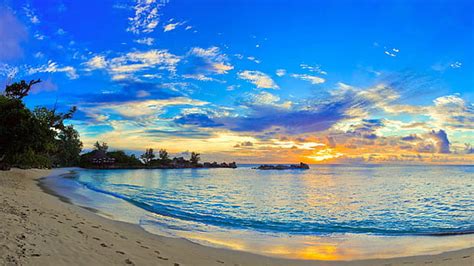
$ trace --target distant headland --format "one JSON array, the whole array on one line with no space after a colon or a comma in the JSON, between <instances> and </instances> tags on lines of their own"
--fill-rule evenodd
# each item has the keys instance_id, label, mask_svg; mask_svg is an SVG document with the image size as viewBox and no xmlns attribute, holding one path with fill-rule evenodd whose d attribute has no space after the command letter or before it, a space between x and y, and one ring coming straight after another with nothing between
<instances>
[{"instance_id":1,"label":"distant headland","mask_svg":"<svg viewBox=\"0 0 474 266\"><path fill-rule=\"evenodd\" d=\"M262 170L289 170L298 169L305 170L310 169L308 165L304 163L300 162L300 164L284 165L260 165L260 166L255 168L255 169Z\"/></svg>"}]
</instances>

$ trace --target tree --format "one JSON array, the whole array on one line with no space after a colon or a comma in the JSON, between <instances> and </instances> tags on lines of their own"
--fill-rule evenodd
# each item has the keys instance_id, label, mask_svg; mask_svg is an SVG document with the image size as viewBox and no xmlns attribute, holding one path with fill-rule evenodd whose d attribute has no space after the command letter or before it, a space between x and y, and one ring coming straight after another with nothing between
<instances>
[{"instance_id":1,"label":"tree","mask_svg":"<svg viewBox=\"0 0 474 266\"><path fill-rule=\"evenodd\" d=\"M96 143L94 145L94 150L99 151L107 152L107 151L109 147L108 147L107 143L103 142L102 143L101 145L98 140L97 142L96 140Z\"/></svg>"},{"instance_id":2,"label":"tree","mask_svg":"<svg viewBox=\"0 0 474 266\"><path fill-rule=\"evenodd\" d=\"M42 81L39 79L37 80L32 80L28 83L25 83L27 82L23 80L20 82L16 82L12 84L7 86L5 90L5 95L7 98L16 99L20 100L26 96L27 96L33 85L38 83Z\"/></svg>"},{"instance_id":3,"label":"tree","mask_svg":"<svg viewBox=\"0 0 474 266\"><path fill-rule=\"evenodd\" d=\"M66 113L59 113L54 109L50 109L43 107L38 107L31 111L24 105L23 98L27 95L33 85L40 82L39 79L28 82L22 81L8 85L5 89L5 95L0 95L0 164L29 168L30 167L51 167L53 163L59 166L70 166L75 164L82 148L78 133L74 130L73 126L65 126L64 122L72 117L76 110L75 106Z\"/></svg>"},{"instance_id":4,"label":"tree","mask_svg":"<svg viewBox=\"0 0 474 266\"><path fill-rule=\"evenodd\" d=\"M169 160L169 156L168 152L164 149L160 149L159 152L159 156L160 160L164 162Z\"/></svg>"},{"instance_id":5,"label":"tree","mask_svg":"<svg viewBox=\"0 0 474 266\"><path fill-rule=\"evenodd\" d=\"M148 165L155 157L155 156L154 152L152 148L148 149L147 148L145 153L141 155L141 159L142 159L144 163Z\"/></svg>"},{"instance_id":6,"label":"tree","mask_svg":"<svg viewBox=\"0 0 474 266\"><path fill-rule=\"evenodd\" d=\"M57 152L55 156L55 163L60 166L73 166L78 165L80 158L80 153L82 150L83 145L79 138L79 133L74 129L72 125L70 125L65 127L58 135L57 146L58 147Z\"/></svg>"},{"instance_id":7,"label":"tree","mask_svg":"<svg viewBox=\"0 0 474 266\"><path fill-rule=\"evenodd\" d=\"M197 165L199 163L200 159L200 154L198 153L192 152L191 155L190 161L193 165Z\"/></svg>"}]
</instances>

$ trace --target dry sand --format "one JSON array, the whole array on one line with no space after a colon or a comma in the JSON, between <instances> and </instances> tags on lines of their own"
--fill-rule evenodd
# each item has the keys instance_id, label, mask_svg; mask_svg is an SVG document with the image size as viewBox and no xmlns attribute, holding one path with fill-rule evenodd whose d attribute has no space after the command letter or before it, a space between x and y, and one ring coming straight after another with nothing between
<instances>
[{"instance_id":1,"label":"dry sand","mask_svg":"<svg viewBox=\"0 0 474 266\"><path fill-rule=\"evenodd\" d=\"M51 172L47 170L25 170L13 169L9 171L0 171L0 265L406 265L474 265L474 247L466 249L442 254L388 259L340 262L291 260L267 257L244 252L207 247L182 239L167 238L148 233L138 226L106 219L86 209L63 202L56 197L42 191L38 186L38 178L46 176Z\"/></svg>"}]
</instances>

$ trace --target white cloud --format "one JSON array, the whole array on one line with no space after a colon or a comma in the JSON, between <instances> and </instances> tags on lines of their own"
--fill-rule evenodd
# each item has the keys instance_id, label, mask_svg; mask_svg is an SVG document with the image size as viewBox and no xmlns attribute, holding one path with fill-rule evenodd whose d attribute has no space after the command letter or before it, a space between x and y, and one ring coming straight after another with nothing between
<instances>
[{"instance_id":1,"label":"white cloud","mask_svg":"<svg viewBox=\"0 0 474 266\"><path fill-rule=\"evenodd\" d=\"M47 64L39 67L33 68L35 67L29 67L27 70L28 74L43 73L52 73L61 72L66 73L67 76L71 79L76 79L79 77L74 67L69 66L59 67L57 63L50 60Z\"/></svg>"},{"instance_id":2,"label":"white cloud","mask_svg":"<svg viewBox=\"0 0 474 266\"><path fill-rule=\"evenodd\" d=\"M320 84L325 82L325 80L326 79L315 76L304 74L292 74L291 76L295 78L296 78L307 81L311 82L313 84Z\"/></svg>"},{"instance_id":3,"label":"white cloud","mask_svg":"<svg viewBox=\"0 0 474 266\"><path fill-rule=\"evenodd\" d=\"M474 130L474 104L469 104L463 99L456 95L449 95L447 96L439 97L434 100L434 106L429 109L429 113L437 122L439 127L447 128L451 128L457 130L465 129L470 130Z\"/></svg>"},{"instance_id":4,"label":"white cloud","mask_svg":"<svg viewBox=\"0 0 474 266\"><path fill-rule=\"evenodd\" d=\"M164 26L163 27L163 31L166 32L174 30L178 27L184 24L186 22L178 22L174 23L170 23Z\"/></svg>"},{"instance_id":5,"label":"white cloud","mask_svg":"<svg viewBox=\"0 0 474 266\"><path fill-rule=\"evenodd\" d=\"M246 70L238 73L239 78L246 80L252 83L257 86L257 88L278 89L279 89L279 86L273 81L271 77L264 73L259 71L252 71Z\"/></svg>"},{"instance_id":6,"label":"white cloud","mask_svg":"<svg viewBox=\"0 0 474 266\"><path fill-rule=\"evenodd\" d=\"M11 66L5 63L1 63L0 61L0 76L11 78L15 77L18 73L19 72L19 68L17 67Z\"/></svg>"},{"instance_id":7,"label":"white cloud","mask_svg":"<svg viewBox=\"0 0 474 266\"><path fill-rule=\"evenodd\" d=\"M280 108L287 109L291 108L293 104L291 101L286 101L282 102L279 96L273 94L265 91L263 91L257 94L255 94L251 93L246 95L246 97L242 102L243 105L248 106L254 106L252 107L258 106L262 107L264 106L268 106Z\"/></svg>"},{"instance_id":8,"label":"white cloud","mask_svg":"<svg viewBox=\"0 0 474 266\"><path fill-rule=\"evenodd\" d=\"M212 74L226 74L235 67L228 63L228 59L226 55L220 52L220 48L214 46L206 49L198 47L192 47L188 53L188 56L193 56L203 58L204 62L194 66L196 69L196 71L203 75L209 72Z\"/></svg>"},{"instance_id":9,"label":"white cloud","mask_svg":"<svg viewBox=\"0 0 474 266\"><path fill-rule=\"evenodd\" d=\"M400 49L395 48L391 48L393 49L386 50L383 52L387 55L391 57L396 57L397 55L400 51Z\"/></svg>"},{"instance_id":10,"label":"white cloud","mask_svg":"<svg viewBox=\"0 0 474 266\"><path fill-rule=\"evenodd\" d=\"M286 76L286 70L284 69L277 69L276 71L276 75L280 77L284 76L285 74Z\"/></svg>"},{"instance_id":11,"label":"white cloud","mask_svg":"<svg viewBox=\"0 0 474 266\"><path fill-rule=\"evenodd\" d=\"M184 74L183 76L184 78L193 79L201 81L217 81L216 79L209 77L208 77L203 74Z\"/></svg>"},{"instance_id":12,"label":"white cloud","mask_svg":"<svg viewBox=\"0 0 474 266\"><path fill-rule=\"evenodd\" d=\"M85 62L85 64L88 68L88 70L102 69L106 67L107 65L107 63L104 56L97 55L97 56L92 57L89 61Z\"/></svg>"},{"instance_id":13,"label":"white cloud","mask_svg":"<svg viewBox=\"0 0 474 266\"><path fill-rule=\"evenodd\" d=\"M39 51L40 52L35 53L34 56L36 58L43 58L44 56L44 54L43 53Z\"/></svg>"},{"instance_id":14,"label":"white cloud","mask_svg":"<svg viewBox=\"0 0 474 266\"><path fill-rule=\"evenodd\" d=\"M161 16L159 13L161 8L165 6L169 1L165 0L136 0L135 6L133 7L134 11L134 17L129 17L129 27L126 29L134 34L149 33L153 32L158 25Z\"/></svg>"},{"instance_id":15,"label":"white cloud","mask_svg":"<svg viewBox=\"0 0 474 266\"><path fill-rule=\"evenodd\" d=\"M66 31L64 29L60 28L55 32L59 35L65 35L66 33Z\"/></svg>"},{"instance_id":16,"label":"white cloud","mask_svg":"<svg viewBox=\"0 0 474 266\"><path fill-rule=\"evenodd\" d=\"M152 69L156 71L165 70L175 73L176 67L181 58L180 57L170 53L166 50L160 50L152 49L144 52L138 51L130 52L124 55L108 59L103 56L98 55L93 57L83 64L87 65L85 70L106 69L112 77L113 80L121 80L130 78L134 78L134 74L146 70ZM160 73L149 74L151 73L142 73L143 77L150 78L158 77Z\"/></svg>"},{"instance_id":17,"label":"white cloud","mask_svg":"<svg viewBox=\"0 0 474 266\"><path fill-rule=\"evenodd\" d=\"M247 56L247 59L256 63L259 64L261 63L261 61L257 59L253 56L249 56L248 58Z\"/></svg>"},{"instance_id":18,"label":"white cloud","mask_svg":"<svg viewBox=\"0 0 474 266\"><path fill-rule=\"evenodd\" d=\"M38 40L44 40L45 38L45 36L44 35L40 33L37 33L33 36Z\"/></svg>"},{"instance_id":19,"label":"white cloud","mask_svg":"<svg viewBox=\"0 0 474 266\"><path fill-rule=\"evenodd\" d=\"M113 113L119 114L124 117L133 118L152 115L157 115L163 112L163 108L170 106L183 105L202 106L208 104L207 102L192 99L184 97L176 97L176 98L157 100L131 101L127 102L98 104L82 105L81 110L85 112L89 117L93 117L99 114L108 116ZM142 97L146 97L146 91L145 93L141 93Z\"/></svg>"},{"instance_id":20,"label":"white cloud","mask_svg":"<svg viewBox=\"0 0 474 266\"><path fill-rule=\"evenodd\" d=\"M153 45L153 44L155 40L154 38L148 37L147 38L137 39L133 41L140 44L148 45L149 46Z\"/></svg>"},{"instance_id":21,"label":"white cloud","mask_svg":"<svg viewBox=\"0 0 474 266\"><path fill-rule=\"evenodd\" d=\"M462 63L457 61L455 62L450 64L450 67L453 68L460 68L462 65Z\"/></svg>"},{"instance_id":22,"label":"white cloud","mask_svg":"<svg viewBox=\"0 0 474 266\"><path fill-rule=\"evenodd\" d=\"M23 11L24 10L26 15L29 19L31 23L35 24L39 24L40 22L40 20L36 14L34 9L29 5L27 5L23 7Z\"/></svg>"},{"instance_id":23,"label":"white cloud","mask_svg":"<svg viewBox=\"0 0 474 266\"><path fill-rule=\"evenodd\" d=\"M322 70L320 65L311 66L311 65L306 64L302 63L304 64L300 64L300 67L305 70L323 75L327 75L327 72L323 70Z\"/></svg>"}]
</instances>

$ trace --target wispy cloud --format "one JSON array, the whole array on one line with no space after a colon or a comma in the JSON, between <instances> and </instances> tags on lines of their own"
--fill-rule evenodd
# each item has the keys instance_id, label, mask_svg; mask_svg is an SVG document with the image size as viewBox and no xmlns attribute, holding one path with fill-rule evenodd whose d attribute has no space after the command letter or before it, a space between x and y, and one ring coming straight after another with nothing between
<instances>
[{"instance_id":1,"label":"wispy cloud","mask_svg":"<svg viewBox=\"0 0 474 266\"><path fill-rule=\"evenodd\" d=\"M304 64L300 64L300 66L303 70L307 70L311 72L317 73L323 75L327 75L327 72L323 70L322 70L320 65L311 66L311 65L306 64L302 63Z\"/></svg>"},{"instance_id":2,"label":"wispy cloud","mask_svg":"<svg viewBox=\"0 0 474 266\"><path fill-rule=\"evenodd\" d=\"M276 71L276 75L280 77L285 76L287 71L284 69L277 69Z\"/></svg>"},{"instance_id":3,"label":"wispy cloud","mask_svg":"<svg viewBox=\"0 0 474 266\"><path fill-rule=\"evenodd\" d=\"M304 74L292 74L291 76L295 78L303 80L308 81L313 84L320 84L325 82L325 80L326 79L315 76Z\"/></svg>"},{"instance_id":4,"label":"wispy cloud","mask_svg":"<svg viewBox=\"0 0 474 266\"><path fill-rule=\"evenodd\" d=\"M391 57L396 57L400 51L400 50L396 48L391 48L393 49L386 50L383 52L387 55Z\"/></svg>"},{"instance_id":5,"label":"wispy cloud","mask_svg":"<svg viewBox=\"0 0 474 266\"><path fill-rule=\"evenodd\" d=\"M104 56L103 56L98 55L93 57L86 62L84 64L89 68L86 70L92 70L105 68L107 65L107 63Z\"/></svg>"},{"instance_id":6,"label":"wispy cloud","mask_svg":"<svg viewBox=\"0 0 474 266\"><path fill-rule=\"evenodd\" d=\"M139 44L142 44L150 46L154 44L155 39L150 37L145 37L147 38L137 39L133 41L137 43Z\"/></svg>"},{"instance_id":7,"label":"wispy cloud","mask_svg":"<svg viewBox=\"0 0 474 266\"><path fill-rule=\"evenodd\" d=\"M120 80L132 77L137 77L136 74L145 70L153 69L160 70L165 70L174 73L177 65L182 58L170 53L166 50L160 50L154 49L146 51L138 51L130 52L124 55L107 59L103 56L97 55L88 60L85 64L87 70L106 69L110 74L114 80ZM145 75L150 73L141 73Z\"/></svg>"},{"instance_id":8,"label":"wispy cloud","mask_svg":"<svg viewBox=\"0 0 474 266\"><path fill-rule=\"evenodd\" d=\"M279 89L279 86L275 83L271 77L264 73L259 71L255 71L245 70L238 73L238 77L242 79L246 80L252 83L258 87L256 88L273 89Z\"/></svg>"},{"instance_id":9,"label":"wispy cloud","mask_svg":"<svg viewBox=\"0 0 474 266\"><path fill-rule=\"evenodd\" d=\"M59 66L58 63L54 62L50 59L47 64L37 67L28 67L27 70L28 74L43 73L55 73L59 72L66 73L67 76L71 79L76 79L80 77L77 73L75 68L71 66Z\"/></svg>"},{"instance_id":10,"label":"wispy cloud","mask_svg":"<svg viewBox=\"0 0 474 266\"><path fill-rule=\"evenodd\" d=\"M147 116L151 115L155 116L163 113L165 108L169 106L184 105L199 106L206 105L207 102L195 100L184 97L178 97L174 98L157 100L144 100L140 101L138 100L125 102L121 102L113 103L115 102L94 104L85 104L79 109L93 117L98 114L103 115L119 115L123 118L131 118L131 119L143 116Z\"/></svg>"},{"instance_id":11,"label":"wispy cloud","mask_svg":"<svg viewBox=\"0 0 474 266\"><path fill-rule=\"evenodd\" d=\"M29 5L25 5L23 8L24 11L26 15L29 19L31 23L35 24L39 24L40 22L40 20L36 14L35 10Z\"/></svg>"},{"instance_id":12,"label":"wispy cloud","mask_svg":"<svg viewBox=\"0 0 474 266\"><path fill-rule=\"evenodd\" d=\"M214 46L206 49L198 47L191 48L186 57L187 61L184 77L189 78L194 78L200 80L214 80L208 75L217 75L226 74L235 67L229 63L229 59L226 55L222 53L218 47Z\"/></svg>"},{"instance_id":13,"label":"wispy cloud","mask_svg":"<svg viewBox=\"0 0 474 266\"><path fill-rule=\"evenodd\" d=\"M172 31L176 29L178 27L185 24L185 22L177 22L173 23L169 23L163 26L163 31L166 32Z\"/></svg>"},{"instance_id":14,"label":"wispy cloud","mask_svg":"<svg viewBox=\"0 0 474 266\"><path fill-rule=\"evenodd\" d=\"M9 65L5 63L1 63L0 61L0 77L14 78L19 72L19 68L18 67Z\"/></svg>"},{"instance_id":15,"label":"wispy cloud","mask_svg":"<svg viewBox=\"0 0 474 266\"><path fill-rule=\"evenodd\" d=\"M126 29L134 34L149 33L153 32L158 25L160 20L160 10L170 1L166 0L136 0L136 3L134 7L134 16L129 18L129 27Z\"/></svg>"}]
</instances>

